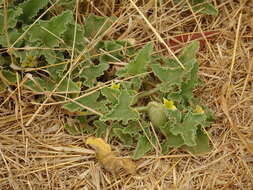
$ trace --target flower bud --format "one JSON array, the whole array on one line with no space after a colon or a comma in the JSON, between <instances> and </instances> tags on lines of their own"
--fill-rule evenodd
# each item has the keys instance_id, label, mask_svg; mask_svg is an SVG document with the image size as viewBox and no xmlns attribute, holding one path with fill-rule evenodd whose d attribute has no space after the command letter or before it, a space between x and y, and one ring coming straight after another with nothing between
<instances>
[{"instance_id":1,"label":"flower bud","mask_svg":"<svg viewBox=\"0 0 253 190\"><path fill-rule=\"evenodd\" d=\"M150 119L151 123L152 121L153 126L157 128L163 126L167 121L168 120L166 114L166 109L163 104L162 104L155 102L150 102L148 105L148 115Z\"/></svg>"}]
</instances>

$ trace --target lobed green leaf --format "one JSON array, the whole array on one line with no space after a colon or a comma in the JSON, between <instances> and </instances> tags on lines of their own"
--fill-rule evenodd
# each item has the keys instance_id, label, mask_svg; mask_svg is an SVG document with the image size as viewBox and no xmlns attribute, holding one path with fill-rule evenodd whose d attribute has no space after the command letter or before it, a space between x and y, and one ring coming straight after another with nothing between
<instances>
[{"instance_id":1,"label":"lobed green leaf","mask_svg":"<svg viewBox=\"0 0 253 190\"><path fill-rule=\"evenodd\" d=\"M173 135L181 135L181 136L183 139L185 144L190 147L195 146L197 145L196 138L198 127L199 125L203 124L206 118L207 117L203 114L201 114L189 112L185 117L182 123L173 124L170 130Z\"/></svg>"},{"instance_id":2,"label":"lobed green leaf","mask_svg":"<svg viewBox=\"0 0 253 190\"><path fill-rule=\"evenodd\" d=\"M144 156L147 152L151 151L153 147L152 146L148 139L146 138L148 137L142 136L140 135L138 139L137 145L132 158L135 160L137 160Z\"/></svg>"},{"instance_id":3,"label":"lobed green leaf","mask_svg":"<svg viewBox=\"0 0 253 190\"><path fill-rule=\"evenodd\" d=\"M128 64L127 69L128 73L132 75L134 75L146 72L147 70L147 64L149 64L151 60L151 54L153 50L153 45L150 43L148 43L139 51L136 57L133 61Z\"/></svg>"},{"instance_id":4,"label":"lobed green leaf","mask_svg":"<svg viewBox=\"0 0 253 190\"><path fill-rule=\"evenodd\" d=\"M151 66L151 67L155 75L162 81L167 83L168 85L168 87L173 85L176 84L180 85L181 81L182 82L185 72L181 67L175 68L163 67L158 64L155 64Z\"/></svg>"},{"instance_id":5,"label":"lobed green leaf","mask_svg":"<svg viewBox=\"0 0 253 190\"><path fill-rule=\"evenodd\" d=\"M126 146L129 147L133 144L133 140L132 136L126 133L125 134L123 128L113 128L113 133L115 133L115 136L119 138L122 143Z\"/></svg>"},{"instance_id":6,"label":"lobed green leaf","mask_svg":"<svg viewBox=\"0 0 253 190\"><path fill-rule=\"evenodd\" d=\"M67 133L74 136L76 135L80 135L81 134L81 130L75 126L70 126L69 124L65 123L64 126L64 131L65 129Z\"/></svg>"},{"instance_id":7,"label":"lobed green leaf","mask_svg":"<svg viewBox=\"0 0 253 190\"><path fill-rule=\"evenodd\" d=\"M193 10L197 12L198 11L200 11L200 13L207 14L207 15L211 15L215 16L218 15L218 11L214 6L213 4L206 2L208 0L189 0L189 3L193 6ZM177 4L183 1L184 0L173 0L174 3Z\"/></svg>"},{"instance_id":8,"label":"lobed green leaf","mask_svg":"<svg viewBox=\"0 0 253 190\"><path fill-rule=\"evenodd\" d=\"M175 135L171 133L171 125L172 124L169 123L165 124L166 125L160 127L160 129L163 134L166 138L166 140L164 142L166 146L166 147L170 148L168 147L178 148L185 144L183 138L179 135Z\"/></svg>"},{"instance_id":9,"label":"lobed green leaf","mask_svg":"<svg viewBox=\"0 0 253 190\"><path fill-rule=\"evenodd\" d=\"M114 121L123 121L123 124L127 124L129 121L134 120L138 120L139 118L139 113L132 108L130 107L133 99L133 97L129 95L128 91L126 90L122 90L119 96L118 103L113 107L111 111L104 115L101 119L103 121L113 120Z\"/></svg>"},{"instance_id":10,"label":"lobed green leaf","mask_svg":"<svg viewBox=\"0 0 253 190\"><path fill-rule=\"evenodd\" d=\"M199 50L199 43L198 41L194 41L192 42L185 47L183 48L182 53L181 53L179 58L182 63L185 64L193 59L195 59L197 54Z\"/></svg>"},{"instance_id":11,"label":"lobed green leaf","mask_svg":"<svg viewBox=\"0 0 253 190\"><path fill-rule=\"evenodd\" d=\"M196 141L196 146L184 146L184 148L188 150L194 154L200 154L205 153L209 151L210 151L209 139L207 134L205 133L200 129L197 130Z\"/></svg>"},{"instance_id":12,"label":"lobed green leaf","mask_svg":"<svg viewBox=\"0 0 253 190\"><path fill-rule=\"evenodd\" d=\"M59 44L62 40L61 37L67 29L67 25L73 21L72 11L64 11L62 14L55 16L51 19L48 21L40 21L33 26L28 33L29 33L29 40L32 42L41 42L43 46L45 46L51 48L59 46Z\"/></svg>"},{"instance_id":13,"label":"lobed green leaf","mask_svg":"<svg viewBox=\"0 0 253 190\"><path fill-rule=\"evenodd\" d=\"M18 19L17 21L18 15L19 17L22 13L22 9L19 7L18 7L15 9L9 8L7 12L7 21L5 24L5 18L3 9L1 10L0 11L0 35L3 35L5 31L5 28L7 32L9 28L10 29L11 29L15 27L17 23Z\"/></svg>"},{"instance_id":14,"label":"lobed green leaf","mask_svg":"<svg viewBox=\"0 0 253 190\"><path fill-rule=\"evenodd\" d=\"M218 11L214 6L213 4L209 3L206 3L193 7L193 10L197 12L197 11L201 11L199 12L201 13L209 15L217 16L218 15Z\"/></svg>"},{"instance_id":15,"label":"lobed green leaf","mask_svg":"<svg viewBox=\"0 0 253 190\"><path fill-rule=\"evenodd\" d=\"M49 0L41 0L37 1L31 0L27 0L23 2L20 6L22 8L23 12L19 17L19 21L20 20L25 23L27 23L31 22L32 18L36 16L41 9L42 9L48 4Z\"/></svg>"},{"instance_id":16,"label":"lobed green leaf","mask_svg":"<svg viewBox=\"0 0 253 190\"><path fill-rule=\"evenodd\" d=\"M76 102L78 102L79 104L76 103L74 102L67 103L63 105L63 108L67 109L68 111L70 111L70 112L75 112L76 111L84 110L84 108L81 105L86 106L86 107L92 108L92 109L98 109L100 107L100 103L97 100L100 94L99 92L94 92L94 93L92 93L91 95L85 96L76 100ZM78 105L81 104L81 105Z\"/></svg>"},{"instance_id":17,"label":"lobed green leaf","mask_svg":"<svg viewBox=\"0 0 253 190\"><path fill-rule=\"evenodd\" d=\"M76 48L80 51L82 51L87 44L84 39L84 32L83 27L79 24L76 23L77 26L73 23L67 25L67 29L64 34L63 36L64 42L67 46L71 48L73 47L73 44L75 41L74 48ZM76 32L76 37L74 41L74 38ZM76 30L75 32L75 28L76 26Z\"/></svg>"},{"instance_id":18,"label":"lobed green leaf","mask_svg":"<svg viewBox=\"0 0 253 190\"><path fill-rule=\"evenodd\" d=\"M93 39L96 35L97 37L99 36L105 32L114 22L117 19L114 17L103 17L97 16L93 14L90 14L86 20L85 25L85 34L84 32L85 37Z\"/></svg>"},{"instance_id":19,"label":"lobed green leaf","mask_svg":"<svg viewBox=\"0 0 253 190\"><path fill-rule=\"evenodd\" d=\"M105 123L99 120L95 120L93 123L96 127L95 134L96 132L96 137L102 137L106 134L107 126Z\"/></svg>"},{"instance_id":20,"label":"lobed green leaf","mask_svg":"<svg viewBox=\"0 0 253 190\"><path fill-rule=\"evenodd\" d=\"M127 125L127 126L123 128L123 133L131 135L133 137L137 136L141 130L141 129L137 121L130 121Z\"/></svg>"},{"instance_id":21,"label":"lobed green leaf","mask_svg":"<svg viewBox=\"0 0 253 190\"><path fill-rule=\"evenodd\" d=\"M16 84L17 80L17 77L15 73L8 70L0 70L0 74L2 78L3 81L3 79L5 80L9 83L12 84ZM18 77L20 77L19 74ZM20 81L20 78L19 79Z\"/></svg>"},{"instance_id":22,"label":"lobed green leaf","mask_svg":"<svg viewBox=\"0 0 253 190\"><path fill-rule=\"evenodd\" d=\"M110 87L106 87L102 89L101 90L102 95L104 95L108 101L110 101L114 106L118 101L118 97L120 94L120 90L116 89L108 88Z\"/></svg>"},{"instance_id":23,"label":"lobed green leaf","mask_svg":"<svg viewBox=\"0 0 253 190\"><path fill-rule=\"evenodd\" d=\"M104 70L105 72L109 67L110 66L106 63L101 63L97 65L91 65L84 69L80 74L80 78L84 78L86 79L84 85L88 87L90 87L95 86L93 85L97 83L96 78L104 74Z\"/></svg>"},{"instance_id":24,"label":"lobed green leaf","mask_svg":"<svg viewBox=\"0 0 253 190\"><path fill-rule=\"evenodd\" d=\"M24 86L29 89L33 91L38 92L53 91L59 81L53 81L47 78L37 77L33 77L33 80L29 80L24 83ZM60 85L56 90L56 92L69 92L76 93L80 91L80 89L76 84L76 83L71 80L65 79L64 79L62 83Z\"/></svg>"}]
</instances>

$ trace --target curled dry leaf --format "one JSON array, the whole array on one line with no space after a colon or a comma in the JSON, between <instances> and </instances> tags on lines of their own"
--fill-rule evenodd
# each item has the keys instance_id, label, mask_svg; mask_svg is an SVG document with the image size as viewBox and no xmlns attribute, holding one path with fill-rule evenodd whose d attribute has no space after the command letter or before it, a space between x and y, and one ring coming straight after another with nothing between
<instances>
[{"instance_id":1,"label":"curled dry leaf","mask_svg":"<svg viewBox=\"0 0 253 190\"><path fill-rule=\"evenodd\" d=\"M110 145L105 142L102 138L89 137L86 142L89 145L93 148L95 149L97 159L99 160L106 170L117 173L118 172L122 169L123 169L130 174L132 174L136 173L136 165L131 159L125 158L121 158L116 156L112 151Z\"/></svg>"}]
</instances>

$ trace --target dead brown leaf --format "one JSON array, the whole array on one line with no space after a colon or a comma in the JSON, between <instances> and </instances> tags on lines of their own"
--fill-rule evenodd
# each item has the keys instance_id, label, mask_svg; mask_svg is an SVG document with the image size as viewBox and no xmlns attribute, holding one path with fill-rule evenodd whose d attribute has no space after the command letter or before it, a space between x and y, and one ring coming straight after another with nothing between
<instances>
[{"instance_id":1,"label":"dead brown leaf","mask_svg":"<svg viewBox=\"0 0 253 190\"><path fill-rule=\"evenodd\" d=\"M98 159L106 170L117 173L122 169L124 169L127 173L132 174L136 173L136 165L131 159L125 158L117 157L114 152L112 152L110 145L105 142L102 138L90 137L89 137L86 142L89 145L93 148L95 149L97 159Z\"/></svg>"}]
</instances>

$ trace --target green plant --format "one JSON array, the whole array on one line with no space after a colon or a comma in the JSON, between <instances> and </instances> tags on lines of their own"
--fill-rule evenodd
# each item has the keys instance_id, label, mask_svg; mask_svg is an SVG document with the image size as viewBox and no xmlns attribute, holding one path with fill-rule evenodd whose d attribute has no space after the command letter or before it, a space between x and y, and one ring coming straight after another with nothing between
<instances>
[{"instance_id":1,"label":"green plant","mask_svg":"<svg viewBox=\"0 0 253 190\"><path fill-rule=\"evenodd\" d=\"M188 1L191 6L193 7L193 11L199 12L198 11L204 14L211 15L215 15L215 17L218 13L218 10L214 7L212 3L210 3L206 0L186 0ZM185 0L173 0L175 4L182 3L180 2L187 1Z\"/></svg>"},{"instance_id":2,"label":"green plant","mask_svg":"<svg viewBox=\"0 0 253 190\"><path fill-rule=\"evenodd\" d=\"M126 147L131 148L137 143L133 158L138 159L148 152L154 149L157 144L161 144L164 153L168 152L169 148L184 148L194 153L201 153L209 150L208 137L205 131L205 127L209 126L212 120L212 113L204 106L199 106L199 101L193 96L193 91L199 81L197 73L198 65L196 57L199 47L199 43L195 41L187 45L178 58L184 67L183 69L175 59L168 58L163 56L155 55L152 43L148 43L138 50L128 41L104 40L103 35L116 21L116 17L100 17L93 14L88 15L83 24L76 23L72 10L66 10L67 5L74 6L73 1L61 1L50 12L46 12L50 2L46 0L40 1L27 0L20 4L11 1L7 8L0 10L0 45L2 49L0 55L1 79L0 84L2 92L9 86L16 86L17 78L21 79L28 71L32 76L24 83L24 87L41 95L36 101L45 100L47 92L55 91L52 97L55 101L61 102L62 108L73 113L75 119L82 123L79 128L75 125L73 131L68 123L64 128L73 135L85 132L94 133L98 137L103 137L110 131L109 139L118 138ZM39 19L38 14L43 10L44 16ZM119 63L129 63L120 67L115 67ZM93 46L89 45L95 39L99 39ZM81 56L77 63L73 58ZM155 138L154 131L156 132L158 138Z\"/></svg>"}]
</instances>

